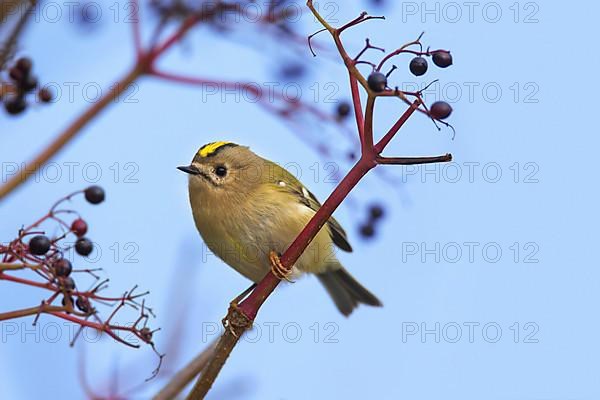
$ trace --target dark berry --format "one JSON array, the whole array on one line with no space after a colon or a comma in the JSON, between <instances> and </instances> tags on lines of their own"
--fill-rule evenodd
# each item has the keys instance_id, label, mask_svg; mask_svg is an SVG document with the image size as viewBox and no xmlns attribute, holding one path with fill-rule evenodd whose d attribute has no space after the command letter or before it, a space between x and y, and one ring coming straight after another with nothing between
<instances>
[{"instance_id":1,"label":"dark berry","mask_svg":"<svg viewBox=\"0 0 600 400\"><path fill-rule=\"evenodd\" d=\"M434 103L433 103L430 108L430 114L432 118L437 119L444 119L449 117L452 112L453 111L451 106L447 103L443 101L439 101Z\"/></svg>"},{"instance_id":2,"label":"dark berry","mask_svg":"<svg viewBox=\"0 0 600 400\"><path fill-rule=\"evenodd\" d=\"M60 281L61 285L65 290L70 291L74 290L75 288L75 284L74 280L70 277L62 277Z\"/></svg>"},{"instance_id":3,"label":"dark berry","mask_svg":"<svg viewBox=\"0 0 600 400\"><path fill-rule=\"evenodd\" d=\"M37 87L38 83L37 77L29 75L24 79L21 81L19 86L25 91L28 92L32 91Z\"/></svg>"},{"instance_id":4,"label":"dark berry","mask_svg":"<svg viewBox=\"0 0 600 400\"><path fill-rule=\"evenodd\" d=\"M411 61L409 65L409 68L412 74L416 76L420 76L424 75L427 71L428 67L428 64L426 59L422 57L416 57L411 60Z\"/></svg>"},{"instance_id":5,"label":"dark berry","mask_svg":"<svg viewBox=\"0 0 600 400\"><path fill-rule=\"evenodd\" d=\"M373 225L369 223L367 224L365 224L360 227L360 233L363 237L367 238L371 238L373 237L375 233L375 229Z\"/></svg>"},{"instance_id":6,"label":"dark berry","mask_svg":"<svg viewBox=\"0 0 600 400\"><path fill-rule=\"evenodd\" d=\"M50 90L46 88L43 88L38 91L38 97L40 101L44 103L48 103L52 101L53 97L51 92Z\"/></svg>"},{"instance_id":7,"label":"dark berry","mask_svg":"<svg viewBox=\"0 0 600 400\"><path fill-rule=\"evenodd\" d=\"M25 109L27 104L23 96L13 96L5 100L4 103L5 109L8 113L12 115L16 115L22 113Z\"/></svg>"},{"instance_id":8,"label":"dark berry","mask_svg":"<svg viewBox=\"0 0 600 400\"><path fill-rule=\"evenodd\" d=\"M93 244L89 239L85 238L80 238L76 241L75 245L75 249L78 254L82 256L88 256L93 250Z\"/></svg>"},{"instance_id":9,"label":"dark berry","mask_svg":"<svg viewBox=\"0 0 600 400\"><path fill-rule=\"evenodd\" d=\"M346 117L350 114L351 108L350 104L347 102L341 102L337 107L337 116L341 119Z\"/></svg>"},{"instance_id":10,"label":"dark berry","mask_svg":"<svg viewBox=\"0 0 600 400\"><path fill-rule=\"evenodd\" d=\"M382 218L384 214L384 210L382 206L378 205L372 205L369 210L370 215L371 219L376 220Z\"/></svg>"},{"instance_id":11,"label":"dark berry","mask_svg":"<svg viewBox=\"0 0 600 400\"><path fill-rule=\"evenodd\" d=\"M383 73L379 72L374 72L369 75L368 80L368 85L371 90L375 92L380 92L384 91L387 86L387 78Z\"/></svg>"},{"instance_id":12,"label":"dark berry","mask_svg":"<svg viewBox=\"0 0 600 400\"><path fill-rule=\"evenodd\" d=\"M29 250L32 254L37 255L42 255L46 254L49 250L51 245L49 238L43 235L35 235L29 242Z\"/></svg>"},{"instance_id":13,"label":"dark berry","mask_svg":"<svg viewBox=\"0 0 600 400\"><path fill-rule=\"evenodd\" d=\"M26 57L21 57L23 58L18 59L15 65L18 69L19 69L25 74L29 74L29 71L30 73L32 67L32 63L31 59Z\"/></svg>"},{"instance_id":14,"label":"dark berry","mask_svg":"<svg viewBox=\"0 0 600 400\"><path fill-rule=\"evenodd\" d=\"M9 69L9 77L16 83L21 82L25 76L25 75L22 70L15 66Z\"/></svg>"},{"instance_id":15,"label":"dark berry","mask_svg":"<svg viewBox=\"0 0 600 400\"><path fill-rule=\"evenodd\" d=\"M72 307L73 302L73 298L70 296L63 296L62 301L62 305L65 306L71 305Z\"/></svg>"},{"instance_id":16,"label":"dark berry","mask_svg":"<svg viewBox=\"0 0 600 400\"><path fill-rule=\"evenodd\" d=\"M88 225L83 219L79 218L72 222L71 229L72 232L78 237L82 237L86 234L88 230Z\"/></svg>"},{"instance_id":17,"label":"dark berry","mask_svg":"<svg viewBox=\"0 0 600 400\"><path fill-rule=\"evenodd\" d=\"M434 53L433 54L433 60L434 64L441 68L446 68L452 65L453 60L452 59L450 52L441 50Z\"/></svg>"},{"instance_id":18,"label":"dark berry","mask_svg":"<svg viewBox=\"0 0 600 400\"><path fill-rule=\"evenodd\" d=\"M280 73L283 78L290 79L298 79L302 77L305 73L305 69L303 65L299 63L291 63L286 65L282 68Z\"/></svg>"},{"instance_id":19,"label":"dark berry","mask_svg":"<svg viewBox=\"0 0 600 400\"><path fill-rule=\"evenodd\" d=\"M66 259L62 258L64 259L57 260L53 265L54 272L56 276L62 277L66 277L70 275L72 271L72 265L70 261Z\"/></svg>"},{"instance_id":20,"label":"dark berry","mask_svg":"<svg viewBox=\"0 0 600 400\"><path fill-rule=\"evenodd\" d=\"M105 193L103 188L99 186L95 185L89 187L84 191L85 199L92 204L98 204L104 201L105 197Z\"/></svg>"},{"instance_id":21,"label":"dark berry","mask_svg":"<svg viewBox=\"0 0 600 400\"><path fill-rule=\"evenodd\" d=\"M82 312L87 314L91 312L91 305L88 299L87 299L83 297L78 297L75 303L76 307Z\"/></svg>"}]
</instances>

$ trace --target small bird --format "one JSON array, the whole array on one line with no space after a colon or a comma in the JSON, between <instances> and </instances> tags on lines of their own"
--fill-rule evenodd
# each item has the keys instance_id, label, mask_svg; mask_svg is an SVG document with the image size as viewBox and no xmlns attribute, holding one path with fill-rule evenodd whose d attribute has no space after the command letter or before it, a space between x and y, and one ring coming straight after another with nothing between
<instances>
[{"instance_id":1,"label":"small bird","mask_svg":"<svg viewBox=\"0 0 600 400\"><path fill-rule=\"evenodd\" d=\"M189 175L189 196L196 227L209 249L231 267L254 282L260 281L268 272L271 264L270 253L282 254L321 206L317 199L290 173L280 166L253 153L248 147L229 142L220 141L207 144L198 150L189 166L182 166L177 168ZM334 244L340 249L348 252L352 251L345 232L338 222L332 216L297 261L292 269L293 277L303 273L314 273L325 287L341 313L347 316L361 303L373 306L382 306L381 302L345 270L336 257Z\"/></svg>"}]
</instances>

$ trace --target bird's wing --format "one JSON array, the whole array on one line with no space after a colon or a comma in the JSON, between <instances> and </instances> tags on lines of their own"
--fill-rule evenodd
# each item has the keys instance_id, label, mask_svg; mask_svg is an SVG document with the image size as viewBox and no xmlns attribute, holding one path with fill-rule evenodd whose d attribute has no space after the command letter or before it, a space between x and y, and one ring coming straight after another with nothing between
<instances>
[{"instance_id":1,"label":"bird's wing","mask_svg":"<svg viewBox=\"0 0 600 400\"><path fill-rule=\"evenodd\" d=\"M285 169L281 168L281 172L280 176L273 175L273 179L272 183L280 190L290 193L298 199L299 203L304 205L316 212L321 206L320 202L317 199L310 191L303 186L301 182ZM349 252L352 252L352 248L348 241L348 239L345 231L334 217L330 217L327 223L328 230L334 244L342 250Z\"/></svg>"}]
</instances>

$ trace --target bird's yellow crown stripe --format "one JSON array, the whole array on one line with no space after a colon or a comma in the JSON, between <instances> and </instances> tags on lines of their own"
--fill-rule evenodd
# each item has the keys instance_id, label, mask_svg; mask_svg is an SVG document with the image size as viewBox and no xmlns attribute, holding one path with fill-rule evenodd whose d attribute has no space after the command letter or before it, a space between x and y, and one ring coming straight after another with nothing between
<instances>
[{"instance_id":1,"label":"bird's yellow crown stripe","mask_svg":"<svg viewBox=\"0 0 600 400\"><path fill-rule=\"evenodd\" d=\"M222 141L218 141L211 143L207 144L200 148L199 152L198 150L198 155L201 157L207 157L214 153L220 148L226 145L234 144L232 142Z\"/></svg>"}]
</instances>

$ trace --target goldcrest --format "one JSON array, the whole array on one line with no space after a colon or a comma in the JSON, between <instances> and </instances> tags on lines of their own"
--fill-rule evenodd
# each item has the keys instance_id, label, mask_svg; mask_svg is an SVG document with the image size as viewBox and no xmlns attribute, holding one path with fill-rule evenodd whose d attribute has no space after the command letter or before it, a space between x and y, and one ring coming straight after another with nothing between
<instances>
[{"instance_id":1,"label":"goldcrest","mask_svg":"<svg viewBox=\"0 0 600 400\"><path fill-rule=\"evenodd\" d=\"M253 153L248 147L222 141L207 144L199 149L189 166L177 167L189 175L189 196L195 224L207 247L226 263L244 276L255 282L260 281L271 268L270 255L272 251L281 254L285 251L319 208L321 203L293 175L280 166ZM382 306L381 302L348 273L336 258L335 247L348 252L352 251L345 232L338 222L332 216L293 266L292 277L306 272L315 274L327 290L341 313L347 316L361 303L373 306Z\"/></svg>"}]
</instances>

